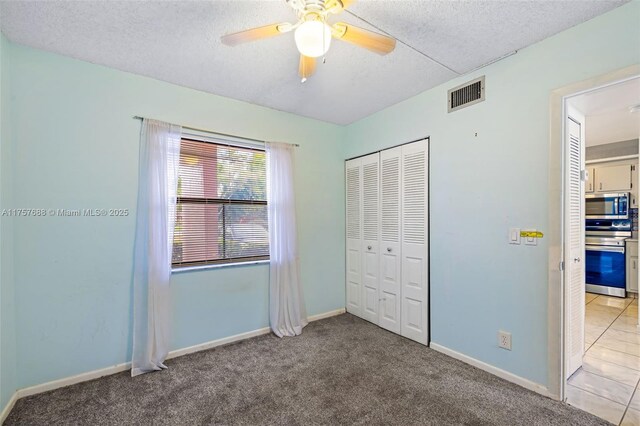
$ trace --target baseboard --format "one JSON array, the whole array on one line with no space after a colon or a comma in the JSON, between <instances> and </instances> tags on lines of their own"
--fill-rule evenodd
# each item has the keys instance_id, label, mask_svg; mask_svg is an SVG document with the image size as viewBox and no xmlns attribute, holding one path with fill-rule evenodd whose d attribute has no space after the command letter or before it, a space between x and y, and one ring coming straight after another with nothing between
<instances>
[{"instance_id":1,"label":"baseboard","mask_svg":"<svg viewBox=\"0 0 640 426\"><path fill-rule=\"evenodd\" d=\"M343 314L347 311L344 307L340 309L334 310L319 314L310 316L308 317L308 321L311 322Z\"/></svg>"},{"instance_id":2,"label":"baseboard","mask_svg":"<svg viewBox=\"0 0 640 426\"><path fill-rule=\"evenodd\" d=\"M52 381L20 389L17 390L18 399L21 398L37 394L64 387L87 381L93 380L101 377L116 374L127 370L131 368L131 363L127 362L103 368Z\"/></svg>"},{"instance_id":3,"label":"baseboard","mask_svg":"<svg viewBox=\"0 0 640 426\"><path fill-rule=\"evenodd\" d=\"M235 342L270 333L270 328L268 327L263 328L223 338L177 350L169 352L167 359L170 359L193 353L213 348L219 346Z\"/></svg>"},{"instance_id":4,"label":"baseboard","mask_svg":"<svg viewBox=\"0 0 640 426\"><path fill-rule=\"evenodd\" d=\"M96 379L105 376L119 373L131 369L131 363L127 362L104 368L87 372L21 389L15 392L12 398L2 412L2 417L0 417L0 425L2 423L11 410L17 399L87 381ZM170 359L227 344L270 333L270 327L265 327L259 329L227 337L172 351L168 354L167 359ZM312 322L345 313L345 308L339 309L315 315L308 317L308 321Z\"/></svg>"},{"instance_id":5,"label":"baseboard","mask_svg":"<svg viewBox=\"0 0 640 426\"><path fill-rule=\"evenodd\" d=\"M535 392L547 397L553 398L547 387L522 377L489 364L453 350L433 342L431 342L429 346L433 349L439 352L490 373L496 376Z\"/></svg>"},{"instance_id":6,"label":"baseboard","mask_svg":"<svg viewBox=\"0 0 640 426\"><path fill-rule=\"evenodd\" d=\"M168 354L167 359L170 359L188 354L197 352L213 348L219 346L251 338L270 333L270 327L265 327L263 328L220 339L173 351ZM345 308L335 310L311 316L308 317L308 321L311 322L342 314L345 313Z\"/></svg>"},{"instance_id":7,"label":"baseboard","mask_svg":"<svg viewBox=\"0 0 640 426\"><path fill-rule=\"evenodd\" d=\"M0 425L2 425L6 419L13 408L15 404L18 399L18 395L15 391L12 396L0 414Z\"/></svg>"}]
</instances>

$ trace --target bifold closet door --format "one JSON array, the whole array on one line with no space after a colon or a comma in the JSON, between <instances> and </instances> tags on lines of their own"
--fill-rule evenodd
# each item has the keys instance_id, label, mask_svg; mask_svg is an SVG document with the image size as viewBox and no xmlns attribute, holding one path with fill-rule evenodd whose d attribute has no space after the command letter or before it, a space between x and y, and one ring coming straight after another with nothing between
<instances>
[{"instance_id":1,"label":"bifold closet door","mask_svg":"<svg viewBox=\"0 0 640 426\"><path fill-rule=\"evenodd\" d=\"M361 316L362 284L361 264L362 252L362 168L361 159L348 160L345 164L346 188L346 229L347 233L346 254L346 311L355 315Z\"/></svg>"},{"instance_id":2,"label":"bifold closet door","mask_svg":"<svg viewBox=\"0 0 640 426\"><path fill-rule=\"evenodd\" d=\"M383 328L428 345L429 315L428 290L428 141L424 140L397 147L345 162L346 182L347 268L347 311L379 325Z\"/></svg>"},{"instance_id":3,"label":"bifold closet door","mask_svg":"<svg viewBox=\"0 0 640 426\"><path fill-rule=\"evenodd\" d=\"M379 166L379 153L362 157L362 211L363 215L362 242L362 306L361 313L362 318L377 324L379 312L379 232L380 225L379 216L379 177L380 173Z\"/></svg>"},{"instance_id":4,"label":"bifold closet door","mask_svg":"<svg viewBox=\"0 0 640 426\"><path fill-rule=\"evenodd\" d=\"M401 234L400 224L401 218L401 160L402 148L398 147L380 152L380 237L379 286L380 284L379 326L399 334L401 333Z\"/></svg>"},{"instance_id":5,"label":"bifold closet door","mask_svg":"<svg viewBox=\"0 0 640 426\"><path fill-rule=\"evenodd\" d=\"M402 260L401 277L401 291L402 299L401 308L402 318L401 335L424 344L428 344L428 323L429 317L428 294L428 157L428 142L426 140L403 145L401 167L402 186L401 256Z\"/></svg>"}]
</instances>

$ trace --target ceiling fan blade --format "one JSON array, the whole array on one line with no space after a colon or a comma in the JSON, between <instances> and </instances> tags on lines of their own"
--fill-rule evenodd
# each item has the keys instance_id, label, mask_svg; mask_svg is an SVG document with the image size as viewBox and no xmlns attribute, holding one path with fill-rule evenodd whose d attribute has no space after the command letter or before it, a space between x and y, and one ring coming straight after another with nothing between
<instances>
[{"instance_id":1,"label":"ceiling fan blade","mask_svg":"<svg viewBox=\"0 0 640 426\"><path fill-rule=\"evenodd\" d=\"M342 4L343 9L346 9L350 7L356 0L339 0Z\"/></svg>"},{"instance_id":2,"label":"ceiling fan blade","mask_svg":"<svg viewBox=\"0 0 640 426\"><path fill-rule=\"evenodd\" d=\"M334 30L333 35L336 38L355 45L365 48L381 55L387 54L394 50L397 41L394 38L351 25L344 23L337 23L332 26Z\"/></svg>"},{"instance_id":3,"label":"ceiling fan blade","mask_svg":"<svg viewBox=\"0 0 640 426\"><path fill-rule=\"evenodd\" d=\"M248 42L271 37L287 32L291 31L293 25L289 23L281 23L279 24L273 24L226 35L221 37L221 41L225 44L231 46L235 46L242 43Z\"/></svg>"},{"instance_id":4,"label":"ceiling fan blade","mask_svg":"<svg viewBox=\"0 0 640 426\"><path fill-rule=\"evenodd\" d=\"M301 55L299 65L299 75L303 82L309 77L314 74L316 67L316 59L312 57Z\"/></svg>"}]
</instances>

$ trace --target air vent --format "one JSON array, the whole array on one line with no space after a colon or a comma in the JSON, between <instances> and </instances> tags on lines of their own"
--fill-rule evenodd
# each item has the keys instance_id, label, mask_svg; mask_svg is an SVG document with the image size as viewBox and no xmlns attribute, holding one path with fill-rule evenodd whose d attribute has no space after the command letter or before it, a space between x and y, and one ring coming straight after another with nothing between
<instances>
[{"instance_id":1,"label":"air vent","mask_svg":"<svg viewBox=\"0 0 640 426\"><path fill-rule=\"evenodd\" d=\"M481 102L485 100L485 76L481 77L449 90L448 93L448 112L452 112L471 105Z\"/></svg>"}]
</instances>

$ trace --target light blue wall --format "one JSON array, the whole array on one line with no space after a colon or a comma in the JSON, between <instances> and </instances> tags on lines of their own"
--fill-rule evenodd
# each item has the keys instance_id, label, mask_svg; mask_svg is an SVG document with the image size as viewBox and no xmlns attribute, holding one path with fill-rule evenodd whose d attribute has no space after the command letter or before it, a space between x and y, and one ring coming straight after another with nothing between
<instances>
[{"instance_id":1,"label":"light blue wall","mask_svg":"<svg viewBox=\"0 0 640 426\"><path fill-rule=\"evenodd\" d=\"M11 218L0 216L0 411L4 408L16 389L16 346L13 267ZM8 109L10 80L8 69L9 60L7 48L8 44L4 36L0 32L0 211L6 207L10 201L11 191L11 175L12 165L10 160L11 156L10 135L10 114Z\"/></svg>"},{"instance_id":2,"label":"light blue wall","mask_svg":"<svg viewBox=\"0 0 640 426\"><path fill-rule=\"evenodd\" d=\"M13 134L14 206L36 208L129 208L133 214L125 218L43 217L14 220L14 245L17 316L18 384L19 388L129 361L131 352L131 277L137 183L140 121L132 119L134 114L254 138L300 143L297 153L296 187L301 269L309 315L344 308L344 251L343 128L260 107L12 44L11 53ZM173 306L173 350L268 326L268 264L175 274L172 280Z\"/></svg>"},{"instance_id":3,"label":"light blue wall","mask_svg":"<svg viewBox=\"0 0 640 426\"><path fill-rule=\"evenodd\" d=\"M552 89L640 62L640 2L631 3L520 51L516 55L430 90L351 125L347 130L347 158L431 135L430 153L431 277L432 341L541 384L547 384L547 240L543 239L537 247L508 245L508 227L532 227L545 232L548 220L548 178L549 100ZM451 114L447 114L447 90L481 75L486 75L486 101ZM500 329L513 332L513 349L510 353L497 347L497 333Z\"/></svg>"}]
</instances>

